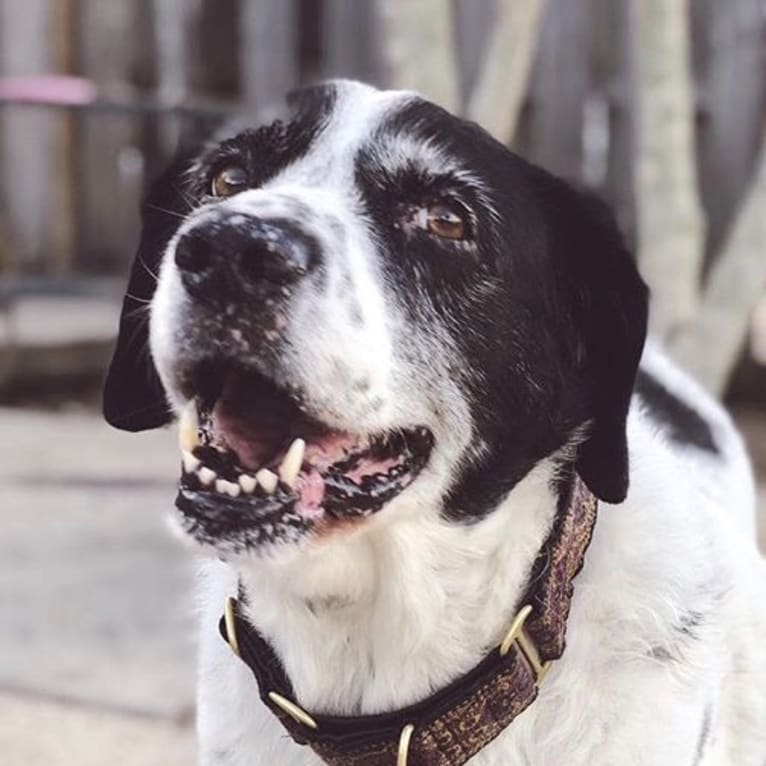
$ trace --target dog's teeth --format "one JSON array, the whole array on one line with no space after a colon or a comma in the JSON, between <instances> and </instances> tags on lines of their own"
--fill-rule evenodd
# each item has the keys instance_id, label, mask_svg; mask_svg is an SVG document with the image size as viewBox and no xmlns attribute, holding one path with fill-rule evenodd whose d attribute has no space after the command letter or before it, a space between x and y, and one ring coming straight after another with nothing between
<instances>
[{"instance_id":1,"label":"dog's teeth","mask_svg":"<svg viewBox=\"0 0 766 766\"><path fill-rule=\"evenodd\" d=\"M193 400L187 406L180 415L178 436L180 448L185 451L192 452L200 444L198 432L199 426L196 404Z\"/></svg>"},{"instance_id":2,"label":"dog's teeth","mask_svg":"<svg viewBox=\"0 0 766 766\"><path fill-rule=\"evenodd\" d=\"M275 473L266 468L262 468L254 475L257 481L267 494L273 494L277 487L279 478Z\"/></svg>"},{"instance_id":3,"label":"dog's teeth","mask_svg":"<svg viewBox=\"0 0 766 766\"><path fill-rule=\"evenodd\" d=\"M257 485L257 480L252 476L245 474L241 474L238 478L239 485L244 493L249 494L253 493Z\"/></svg>"},{"instance_id":4,"label":"dog's teeth","mask_svg":"<svg viewBox=\"0 0 766 766\"><path fill-rule=\"evenodd\" d=\"M197 475L200 482L203 486L211 486L217 477L217 473L211 469L205 466L204 466L197 471Z\"/></svg>"},{"instance_id":5,"label":"dog's teeth","mask_svg":"<svg viewBox=\"0 0 766 766\"><path fill-rule=\"evenodd\" d=\"M278 470L279 477L288 487L292 488L299 474L302 465L305 452L305 440L298 438L293 441L288 450Z\"/></svg>"},{"instance_id":6,"label":"dog's teeth","mask_svg":"<svg viewBox=\"0 0 766 766\"><path fill-rule=\"evenodd\" d=\"M220 494L224 494L234 498L238 497L241 491L240 486L236 483L231 482L223 479L217 479L215 482L215 490Z\"/></svg>"},{"instance_id":7,"label":"dog's teeth","mask_svg":"<svg viewBox=\"0 0 766 766\"><path fill-rule=\"evenodd\" d=\"M201 465L201 461L190 452L183 450L182 453L182 461L185 473L194 473Z\"/></svg>"}]
</instances>

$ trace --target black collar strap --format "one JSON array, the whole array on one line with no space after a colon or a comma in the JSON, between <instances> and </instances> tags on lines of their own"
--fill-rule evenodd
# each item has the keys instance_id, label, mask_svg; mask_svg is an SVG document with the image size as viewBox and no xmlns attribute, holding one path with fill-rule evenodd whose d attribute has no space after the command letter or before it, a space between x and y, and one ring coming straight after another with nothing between
<instances>
[{"instance_id":1,"label":"black collar strap","mask_svg":"<svg viewBox=\"0 0 766 766\"><path fill-rule=\"evenodd\" d=\"M471 671L423 701L393 712L353 717L308 714L295 701L294 689L272 647L240 612L236 601L230 597L220 624L221 635L255 675L262 701L275 714L296 743L310 746L329 766L461 766L501 733L534 699L551 662L564 652L566 625L573 589L573 579L581 569L596 519L597 501L578 476L574 477L568 502L561 507L548 538L535 564L528 593L505 639Z\"/></svg>"}]
</instances>

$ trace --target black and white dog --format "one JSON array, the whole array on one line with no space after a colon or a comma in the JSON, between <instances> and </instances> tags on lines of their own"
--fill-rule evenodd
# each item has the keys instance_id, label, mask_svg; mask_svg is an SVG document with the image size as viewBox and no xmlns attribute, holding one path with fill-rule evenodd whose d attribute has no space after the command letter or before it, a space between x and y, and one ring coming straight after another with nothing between
<instances>
[{"instance_id":1,"label":"black and white dog","mask_svg":"<svg viewBox=\"0 0 766 766\"><path fill-rule=\"evenodd\" d=\"M272 645L306 710L343 715L382 712L415 703L465 673L501 640L528 584L531 567L554 521L560 489L575 472L601 501L597 527L571 603L566 651L549 673L534 704L469 762L474 765L764 766L766 762L766 572L754 540L754 489L744 448L728 417L702 390L644 343L647 293L609 213L600 203L513 154L480 129L407 92L385 92L344 80L295 93L282 118L262 127L235 128L159 181L144 210L144 228L105 394L106 419L128 431L158 427L177 413L184 466L181 485L198 499L173 516L184 533L210 555L204 566L198 729L204 766L319 764L313 751L294 744L260 700L252 675L223 643L217 628L225 596L241 594L246 616Z\"/></svg>"}]
</instances>

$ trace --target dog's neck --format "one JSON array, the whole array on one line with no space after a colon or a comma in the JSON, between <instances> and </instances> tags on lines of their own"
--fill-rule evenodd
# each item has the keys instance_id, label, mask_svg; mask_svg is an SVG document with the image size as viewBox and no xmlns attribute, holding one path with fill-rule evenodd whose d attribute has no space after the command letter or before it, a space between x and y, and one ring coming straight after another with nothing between
<instances>
[{"instance_id":1,"label":"dog's neck","mask_svg":"<svg viewBox=\"0 0 766 766\"><path fill-rule=\"evenodd\" d=\"M405 706L431 694L471 668L506 633L518 601L527 587L530 569L552 525L558 499L553 488L553 465L544 462L514 487L504 502L487 518L469 527L443 521L436 512L397 513L397 517L327 543L287 564L260 562L240 569L240 580L246 596L245 613L275 648L294 687L298 701L309 710L344 715L379 712Z\"/></svg>"}]
</instances>

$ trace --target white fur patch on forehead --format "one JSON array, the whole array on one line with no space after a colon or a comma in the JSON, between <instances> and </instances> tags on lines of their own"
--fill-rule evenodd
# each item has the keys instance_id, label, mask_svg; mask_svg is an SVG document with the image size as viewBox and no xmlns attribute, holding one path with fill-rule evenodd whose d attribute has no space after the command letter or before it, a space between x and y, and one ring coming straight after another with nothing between
<instances>
[{"instance_id":1,"label":"white fur patch on forehead","mask_svg":"<svg viewBox=\"0 0 766 766\"><path fill-rule=\"evenodd\" d=\"M412 91L379 90L367 84L349 80L337 80L333 82L336 95L333 111L324 134L325 138L341 146L350 145L357 147L372 135L385 118L419 97Z\"/></svg>"},{"instance_id":2,"label":"white fur patch on forehead","mask_svg":"<svg viewBox=\"0 0 766 766\"><path fill-rule=\"evenodd\" d=\"M401 132L393 135L377 135L375 141L366 147L371 156L391 173L396 173L414 168L434 176L439 175L449 176L457 182L470 186L480 193L486 191L484 182L474 171L466 167L460 159L452 155L434 139L425 139Z\"/></svg>"},{"instance_id":3,"label":"white fur patch on forehead","mask_svg":"<svg viewBox=\"0 0 766 766\"><path fill-rule=\"evenodd\" d=\"M333 105L329 117L305 154L272 178L267 186L276 187L303 183L339 186L347 190L353 182L354 161L359 149L366 144L386 118L417 97L414 93L403 91L382 91L360 82L348 80L334 80L329 83L334 89Z\"/></svg>"},{"instance_id":4,"label":"white fur patch on forehead","mask_svg":"<svg viewBox=\"0 0 766 766\"><path fill-rule=\"evenodd\" d=\"M400 90L382 91L355 81L336 81L337 97L332 117L324 133L325 143L330 142L341 147L365 148L372 151L385 167L394 172L416 165L433 174L449 174L466 183L481 187L481 181L458 158L453 156L434 139L425 139L403 132L388 135L378 130L386 120L415 102L424 100L417 92Z\"/></svg>"}]
</instances>

